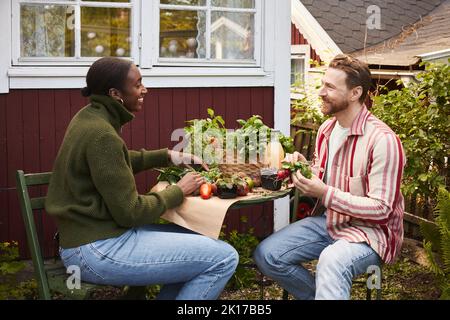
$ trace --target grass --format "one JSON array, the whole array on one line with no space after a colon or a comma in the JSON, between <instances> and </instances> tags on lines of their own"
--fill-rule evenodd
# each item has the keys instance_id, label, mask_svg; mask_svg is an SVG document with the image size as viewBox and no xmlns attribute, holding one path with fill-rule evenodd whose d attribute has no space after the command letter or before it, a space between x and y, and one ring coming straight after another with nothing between
<instances>
[{"instance_id":1,"label":"grass","mask_svg":"<svg viewBox=\"0 0 450 320\"><path fill-rule=\"evenodd\" d=\"M433 273L423 266L403 257L396 263L392 265L383 265L382 292L382 300L437 300L440 295L440 291L434 277ZM258 284L253 284L250 288L246 288L241 290L225 290L219 299L228 300L237 300L260 299L260 288ZM353 280L362 282L362 284L354 284L352 288L351 297L352 300L366 300L366 288L365 284L367 277L363 275ZM271 300L275 300L282 299L283 293L282 288L272 281L268 280L268 284L264 289L264 299ZM316 263L314 262L305 266L311 271L313 271ZM291 294L288 299L292 299Z\"/></svg>"}]
</instances>

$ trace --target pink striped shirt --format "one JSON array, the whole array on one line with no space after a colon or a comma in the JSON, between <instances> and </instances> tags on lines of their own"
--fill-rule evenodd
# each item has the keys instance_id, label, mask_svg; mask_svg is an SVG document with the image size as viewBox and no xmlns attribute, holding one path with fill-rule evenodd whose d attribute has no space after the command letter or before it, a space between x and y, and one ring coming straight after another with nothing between
<instances>
[{"instance_id":1,"label":"pink striped shirt","mask_svg":"<svg viewBox=\"0 0 450 320\"><path fill-rule=\"evenodd\" d=\"M400 188L405 160L403 149L400 140L388 126L363 107L361 111L352 123L348 137L338 149L332 163L330 179L326 192L321 201L327 209L327 228L331 237L335 239L345 239L351 242L366 242L377 252L385 263L392 263L399 252L403 241L403 223L404 201ZM327 165L328 147L328 141L336 122L335 118L326 121L319 129L316 144L313 172L322 180Z\"/></svg>"}]
</instances>

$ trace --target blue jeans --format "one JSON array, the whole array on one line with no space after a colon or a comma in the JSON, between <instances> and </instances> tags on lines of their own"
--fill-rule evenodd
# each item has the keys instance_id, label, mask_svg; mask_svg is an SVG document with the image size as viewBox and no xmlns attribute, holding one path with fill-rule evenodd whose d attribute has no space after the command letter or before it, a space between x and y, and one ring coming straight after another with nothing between
<instances>
[{"instance_id":1,"label":"blue jeans","mask_svg":"<svg viewBox=\"0 0 450 320\"><path fill-rule=\"evenodd\" d=\"M345 240L335 240L330 237L326 228L326 215L309 217L289 225L272 235L259 244L254 253L254 259L261 272L276 281L297 299L338 300L349 299L353 277L366 272L367 268L372 265L380 265L380 257L367 243L351 243ZM318 259L315 277L305 268L300 263Z\"/></svg>"},{"instance_id":2,"label":"blue jeans","mask_svg":"<svg viewBox=\"0 0 450 320\"><path fill-rule=\"evenodd\" d=\"M237 267L238 261L238 255L235 249L227 243L200 235L176 225L158 224L131 229L120 236L116 238L101 240L75 248L65 249L60 249L61 257L66 267L73 265L79 266L81 271L81 280L97 284L143 286L154 284L160 284L164 285L157 299L169 299L192 300L216 299L220 294Z\"/></svg>"}]
</instances>

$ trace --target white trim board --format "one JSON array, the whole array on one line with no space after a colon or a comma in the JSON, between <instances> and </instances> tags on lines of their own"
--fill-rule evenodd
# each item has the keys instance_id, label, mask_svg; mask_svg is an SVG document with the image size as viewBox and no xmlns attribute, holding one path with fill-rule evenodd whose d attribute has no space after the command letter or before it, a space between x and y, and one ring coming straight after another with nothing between
<instances>
[{"instance_id":1,"label":"white trim board","mask_svg":"<svg viewBox=\"0 0 450 320\"><path fill-rule=\"evenodd\" d=\"M266 10L267 13L275 14L275 32L271 35L274 37L273 41L278 44L272 47L274 58L275 84L274 103L275 101L274 114L274 128L286 135L290 136L290 72L291 64L290 60L291 56L291 9L289 5L280 5L280 1L271 0L266 2L267 7ZM289 197L274 201L274 231L279 230L289 224Z\"/></svg>"},{"instance_id":2,"label":"white trim board","mask_svg":"<svg viewBox=\"0 0 450 320\"><path fill-rule=\"evenodd\" d=\"M0 94L9 92L9 83L8 70L11 65L11 44L12 40L11 35L11 1L0 1L0 42L3 47L0 53Z\"/></svg>"},{"instance_id":3,"label":"white trim board","mask_svg":"<svg viewBox=\"0 0 450 320\"><path fill-rule=\"evenodd\" d=\"M336 55L342 53L341 49L336 44L328 34L318 22L301 2L300 0L291 0L292 12L292 21L294 24L317 53L324 62L328 64Z\"/></svg>"},{"instance_id":4,"label":"white trim board","mask_svg":"<svg viewBox=\"0 0 450 320\"><path fill-rule=\"evenodd\" d=\"M146 32L139 36L138 44L142 44L139 60L145 86L152 87L262 87L275 86L276 72L287 72L286 77L290 73L288 68L276 68L275 63L276 55L281 50L286 50L286 57L291 49L286 47L290 32L280 37L277 27L278 19L285 19L282 24L290 23L291 18L287 14L290 6L289 2L270 0L257 0L257 7L262 14L255 17L261 20L261 28L255 31L255 37L261 37L260 46L255 49L261 60L252 65L210 65L170 63L169 65L159 65L153 58L153 52L158 50L151 38L159 36L153 32ZM26 64L18 66L11 66L11 59L12 45L11 32L3 32L0 36L6 38L2 43L5 49L0 52L0 70L4 70L0 75L0 92L6 93L10 89L20 89L79 88L85 85L85 77L88 67L85 62L63 65L61 63L53 65L49 62L42 62L42 66ZM11 29L12 0L2 1L0 3L0 16L2 25L9 26L2 29L6 31ZM136 8L142 12L155 12L156 1L138 1ZM139 16L142 21L136 21L142 31L146 26L142 13L133 17ZM275 8L286 11L283 15L275 14ZM289 63L289 57L284 61L277 60L277 63ZM4 74L3 83L1 78Z\"/></svg>"},{"instance_id":5,"label":"white trim board","mask_svg":"<svg viewBox=\"0 0 450 320\"><path fill-rule=\"evenodd\" d=\"M197 68L175 67L160 67L151 69L141 69L141 73L143 77L143 82L146 87L162 87L166 88L187 87L261 87L274 86L274 72L265 72L258 68ZM63 89L78 88L85 86L85 77L89 67L55 67L51 68L39 67L14 67L9 69L8 73L11 89L48 89L59 88Z\"/></svg>"}]
</instances>

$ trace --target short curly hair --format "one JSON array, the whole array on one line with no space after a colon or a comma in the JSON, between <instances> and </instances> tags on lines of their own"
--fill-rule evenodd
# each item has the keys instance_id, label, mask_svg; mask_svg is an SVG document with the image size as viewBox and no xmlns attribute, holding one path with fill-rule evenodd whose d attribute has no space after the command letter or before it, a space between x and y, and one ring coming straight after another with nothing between
<instances>
[{"instance_id":1,"label":"short curly hair","mask_svg":"<svg viewBox=\"0 0 450 320\"><path fill-rule=\"evenodd\" d=\"M372 83L371 73L369 68L367 64L355 58L348 55L342 54L338 54L330 63L328 67L341 70L345 72L347 76L346 81L347 87L351 89L361 85L362 88L362 94L359 100L362 104L365 101Z\"/></svg>"}]
</instances>

